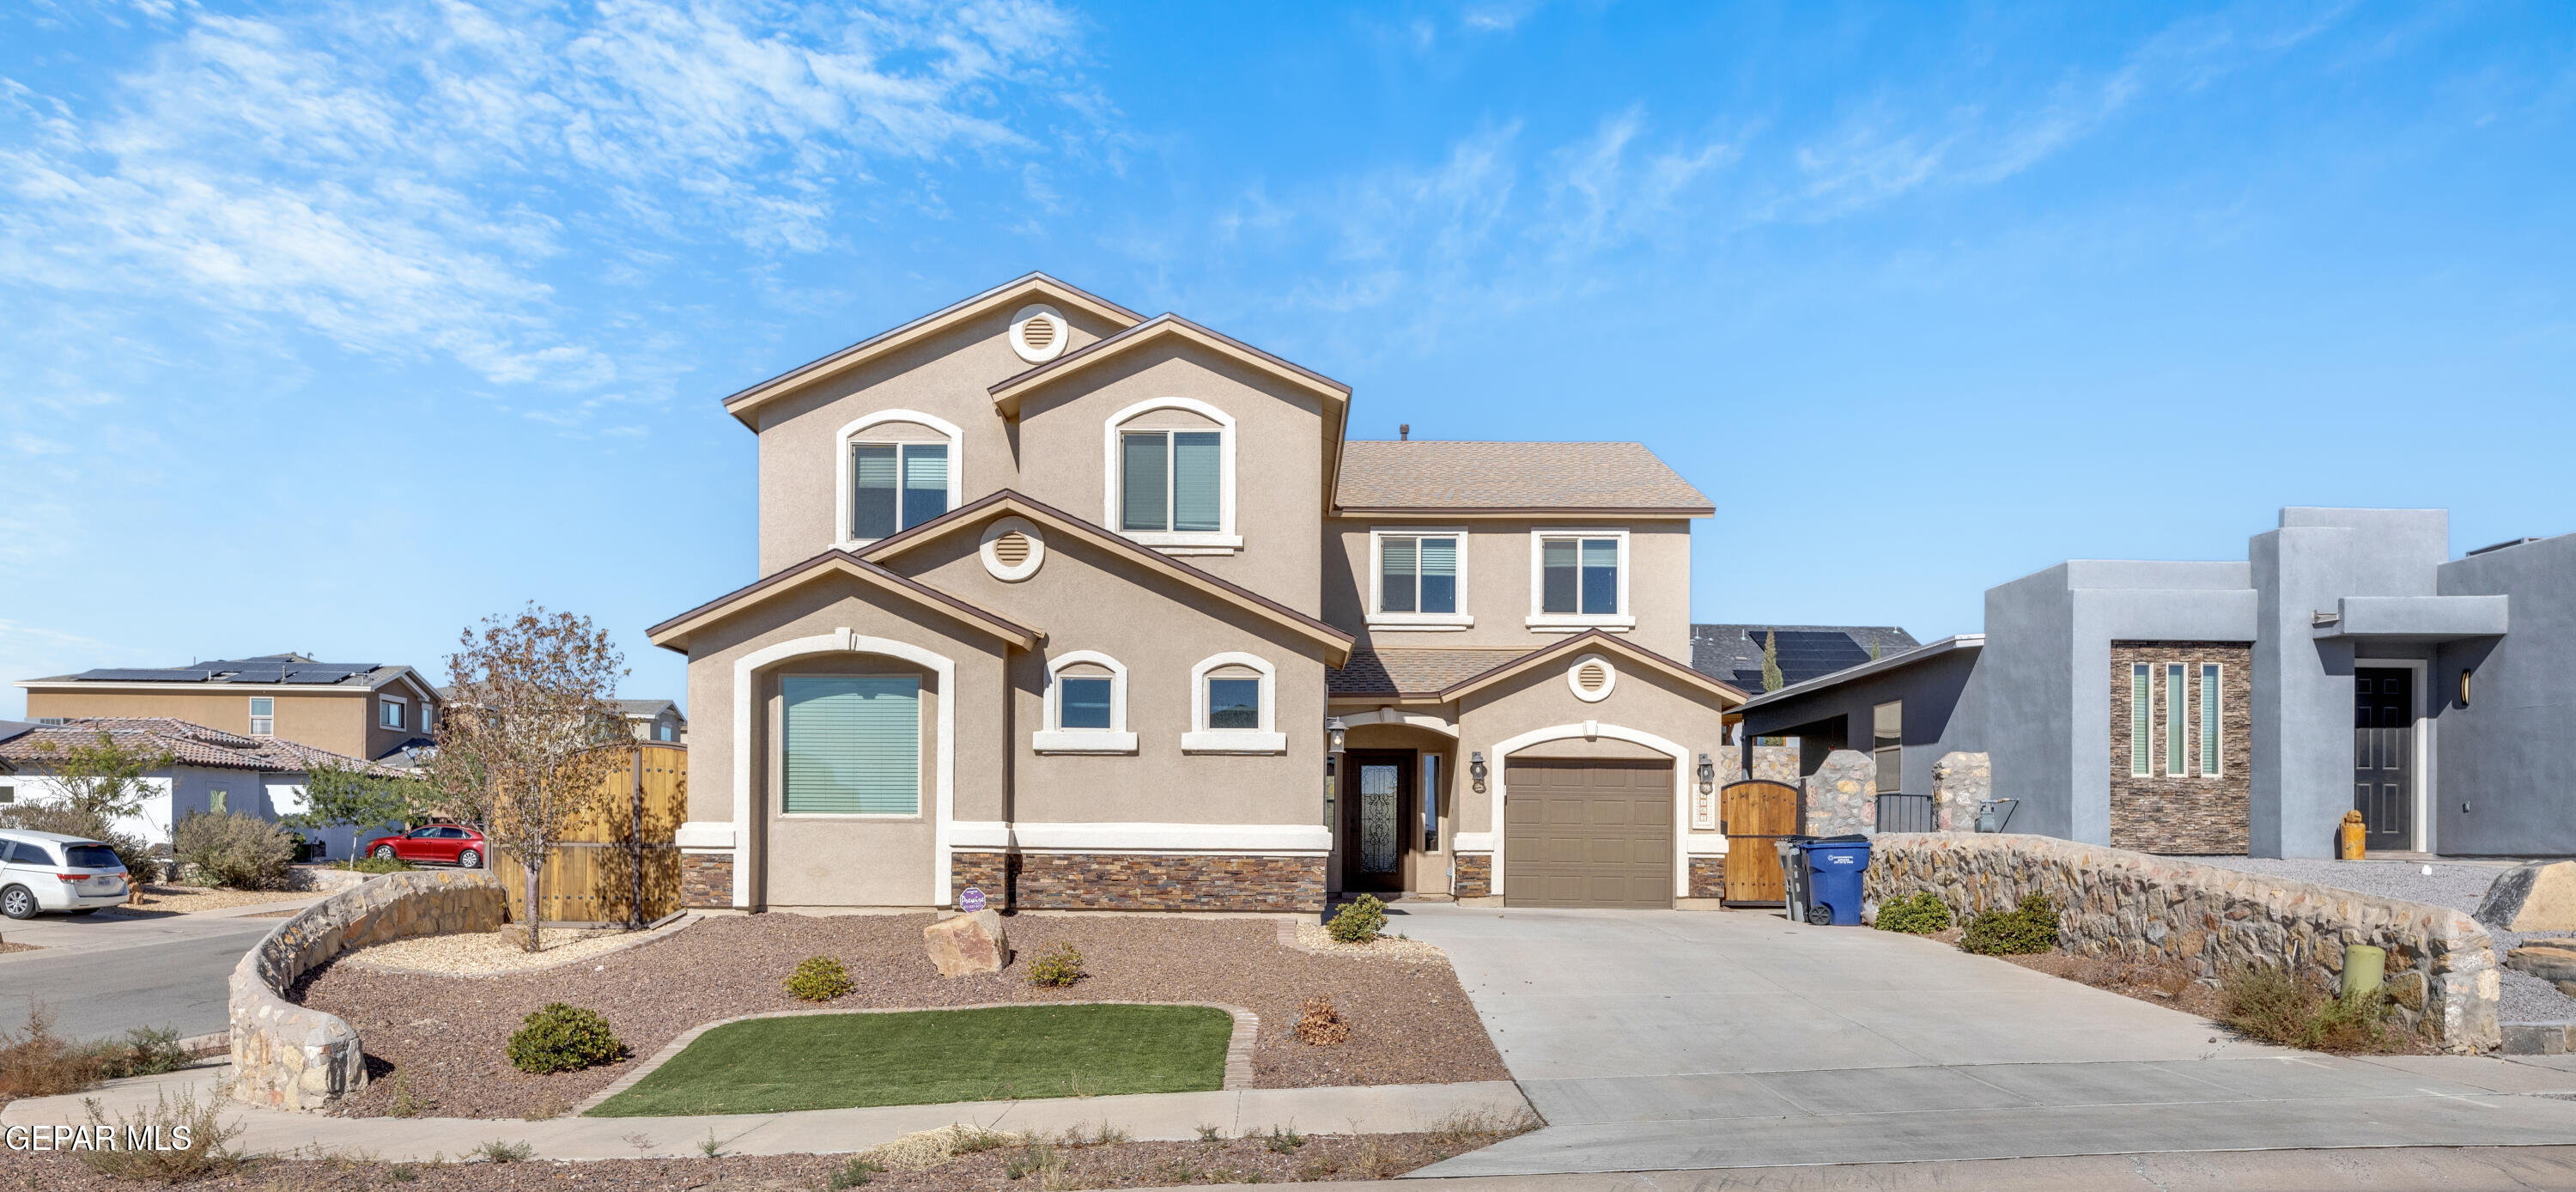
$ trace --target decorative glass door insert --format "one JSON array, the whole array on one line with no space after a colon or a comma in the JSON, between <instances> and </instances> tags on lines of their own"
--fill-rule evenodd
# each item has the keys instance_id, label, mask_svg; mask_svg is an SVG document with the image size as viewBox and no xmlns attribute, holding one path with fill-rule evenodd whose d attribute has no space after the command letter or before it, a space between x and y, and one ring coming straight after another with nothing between
<instances>
[{"instance_id":1,"label":"decorative glass door insert","mask_svg":"<svg viewBox=\"0 0 2576 1192\"><path fill-rule=\"evenodd\" d=\"M1400 834L1398 789L1400 766L1372 764L1362 766L1360 772L1359 843L1361 870L1367 873L1391 873L1397 870L1400 857Z\"/></svg>"}]
</instances>

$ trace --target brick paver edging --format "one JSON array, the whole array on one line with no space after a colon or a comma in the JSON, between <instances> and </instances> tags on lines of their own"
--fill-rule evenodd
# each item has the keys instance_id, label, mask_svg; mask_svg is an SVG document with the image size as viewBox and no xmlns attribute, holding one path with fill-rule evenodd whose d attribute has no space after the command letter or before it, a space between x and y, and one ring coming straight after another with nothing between
<instances>
[{"instance_id":1,"label":"brick paver edging","mask_svg":"<svg viewBox=\"0 0 2576 1192\"><path fill-rule=\"evenodd\" d=\"M352 956L347 962L352 969L370 973L492 980L550 971L575 964L593 961L661 941L706 918L703 912L690 912L678 920L661 928L643 932L603 950L541 964L492 972L457 972L381 963L367 959L362 955Z\"/></svg>"},{"instance_id":2,"label":"brick paver edging","mask_svg":"<svg viewBox=\"0 0 2576 1192\"><path fill-rule=\"evenodd\" d=\"M825 1008L754 1013L705 1023L681 1034L636 1068L572 1108L571 1116L580 1116L641 1081L710 1030L734 1023L761 1019L829 1015L908 1013L961 1010L1087 1005L1187 1006L1221 1009L1232 1017L1232 1028L1226 1054L1221 1090L1247 1088L1252 1078L1252 1054L1259 1027L1258 1015L1247 1008L1216 1002L1152 1002L1109 1000L1088 1000L1073 1002L1013 1002L924 1007Z\"/></svg>"}]
</instances>

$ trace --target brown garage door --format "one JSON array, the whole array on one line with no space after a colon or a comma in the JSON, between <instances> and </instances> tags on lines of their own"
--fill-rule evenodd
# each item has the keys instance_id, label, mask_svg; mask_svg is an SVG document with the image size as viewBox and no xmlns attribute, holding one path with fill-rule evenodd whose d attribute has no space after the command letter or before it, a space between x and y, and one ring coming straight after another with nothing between
<instances>
[{"instance_id":1,"label":"brown garage door","mask_svg":"<svg viewBox=\"0 0 2576 1192\"><path fill-rule=\"evenodd\" d=\"M1669 908L1673 889L1673 775L1671 762L1534 760L1506 763L1506 830L1503 883L1507 906Z\"/></svg>"}]
</instances>

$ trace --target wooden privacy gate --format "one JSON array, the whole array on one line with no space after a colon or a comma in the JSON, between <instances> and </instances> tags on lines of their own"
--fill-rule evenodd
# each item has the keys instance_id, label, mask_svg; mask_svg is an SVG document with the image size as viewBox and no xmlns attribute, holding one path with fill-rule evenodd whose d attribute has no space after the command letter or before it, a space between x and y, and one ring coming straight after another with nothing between
<instances>
[{"instance_id":1,"label":"wooden privacy gate","mask_svg":"<svg viewBox=\"0 0 2576 1192\"><path fill-rule=\"evenodd\" d=\"M1798 833L1801 801L1797 788L1777 781L1747 780L1729 784L1720 791L1721 827L1727 838L1727 863L1724 870L1724 903L1731 906L1782 906L1785 902L1784 876L1776 854L1775 841Z\"/></svg>"},{"instance_id":2,"label":"wooden privacy gate","mask_svg":"<svg viewBox=\"0 0 2576 1192\"><path fill-rule=\"evenodd\" d=\"M686 748L675 744L641 742L627 746L628 764L613 769L592 806L574 820L552 854L540 879L542 926L608 926L653 922L680 910L681 870L674 834L686 815ZM487 862L507 893L513 922L527 923L524 867L496 849Z\"/></svg>"}]
</instances>

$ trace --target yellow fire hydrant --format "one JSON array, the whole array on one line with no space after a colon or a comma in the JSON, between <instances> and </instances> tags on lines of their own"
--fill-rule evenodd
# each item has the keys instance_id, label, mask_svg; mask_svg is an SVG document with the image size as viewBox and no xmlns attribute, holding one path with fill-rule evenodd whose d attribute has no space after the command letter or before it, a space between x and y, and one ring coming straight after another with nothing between
<instances>
[{"instance_id":1,"label":"yellow fire hydrant","mask_svg":"<svg viewBox=\"0 0 2576 1192\"><path fill-rule=\"evenodd\" d=\"M2339 859L2349 861L2365 860L2365 839L2366 829L2363 815L2357 810L2351 810L2344 815L2339 828Z\"/></svg>"}]
</instances>

